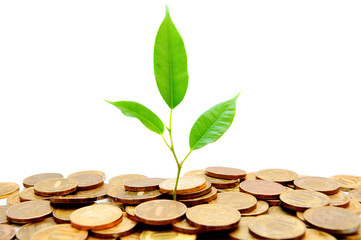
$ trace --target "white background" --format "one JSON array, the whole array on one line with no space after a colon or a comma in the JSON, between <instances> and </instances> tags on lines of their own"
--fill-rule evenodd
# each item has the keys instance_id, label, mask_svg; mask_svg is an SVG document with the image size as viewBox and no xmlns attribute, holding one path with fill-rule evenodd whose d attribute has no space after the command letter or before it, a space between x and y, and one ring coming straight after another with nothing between
<instances>
[{"instance_id":1,"label":"white background","mask_svg":"<svg viewBox=\"0 0 361 240\"><path fill-rule=\"evenodd\" d=\"M226 166L240 168L248 172L269 168L286 168L307 175L330 176L338 174L361 175L359 164L361 157L361 82L361 1L289 1L198 1L168 1L171 16L184 40L188 56L189 84L185 99L173 112L173 125L175 148L180 159L189 151L188 138L191 127L200 114L215 104L230 99L241 91L233 124L220 140L192 153L185 163L182 172L213 166ZM153 73L153 50L156 33L165 13L165 1L49 1L0 1L0 151L1 167L0 182L13 181L21 184L22 179L30 175L45 172L58 172L65 175L82 170L100 170L106 172L108 178L125 173L138 173L153 177L175 177L176 167L171 154L160 136L146 129L138 120L125 117L119 110L104 101L134 100L147 106L168 123L169 110L158 92Z\"/></svg>"}]
</instances>

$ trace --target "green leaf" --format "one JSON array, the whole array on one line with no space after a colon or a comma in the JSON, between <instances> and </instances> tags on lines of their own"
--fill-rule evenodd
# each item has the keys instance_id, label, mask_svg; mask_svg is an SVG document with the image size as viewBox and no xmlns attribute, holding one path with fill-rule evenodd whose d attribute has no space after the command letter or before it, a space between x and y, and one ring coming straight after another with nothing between
<instances>
[{"instance_id":1,"label":"green leaf","mask_svg":"<svg viewBox=\"0 0 361 240\"><path fill-rule=\"evenodd\" d=\"M183 40L172 21L167 6L166 7L166 15L160 26L155 40L154 53L154 73L159 91L164 100L171 109L174 109L183 99L186 93L188 85L187 56Z\"/></svg>"},{"instance_id":2,"label":"green leaf","mask_svg":"<svg viewBox=\"0 0 361 240\"><path fill-rule=\"evenodd\" d=\"M164 130L164 125L160 118L150 110L146 107L136 102L130 101L123 101L113 102L105 100L106 101L121 110L123 114L129 117L133 117L136 118L142 122L145 127L154 132L159 134L163 134Z\"/></svg>"},{"instance_id":3,"label":"green leaf","mask_svg":"<svg viewBox=\"0 0 361 240\"><path fill-rule=\"evenodd\" d=\"M190 134L189 141L190 149L195 150L201 148L210 143L212 143L219 139L226 131L232 123L234 118L236 107L236 101L240 93L235 97L227 101L218 104L214 106L205 112L197 119L192 128Z\"/></svg>"}]
</instances>

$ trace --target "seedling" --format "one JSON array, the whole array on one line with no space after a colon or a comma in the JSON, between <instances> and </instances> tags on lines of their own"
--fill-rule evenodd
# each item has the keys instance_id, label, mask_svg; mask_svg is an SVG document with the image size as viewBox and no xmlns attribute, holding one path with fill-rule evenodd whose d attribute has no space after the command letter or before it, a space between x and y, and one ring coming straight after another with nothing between
<instances>
[{"instance_id":1,"label":"seedling","mask_svg":"<svg viewBox=\"0 0 361 240\"><path fill-rule=\"evenodd\" d=\"M159 28L155 41L153 62L154 64L154 73L158 89L162 97L170 109L169 125L167 127L158 116L145 106L137 102L129 101L108 102L122 111L125 116L137 118L146 127L150 130L160 135L173 155L177 165L177 173L175 186L173 192L173 199L176 200L176 192L179 178L182 167L185 161L193 151L201 148L208 144L216 141L223 135L233 122L236 108L236 101L240 93L230 100L217 104L206 111L196 120L190 132L189 139L189 145L190 149L187 155L181 161L177 156L174 148L172 132L172 117L173 109L179 105L183 99L186 93L188 85L187 56L183 40L172 21L169 12L167 5L166 7L166 14L164 19ZM165 128L169 135L170 143L165 139L164 134Z\"/></svg>"}]
</instances>

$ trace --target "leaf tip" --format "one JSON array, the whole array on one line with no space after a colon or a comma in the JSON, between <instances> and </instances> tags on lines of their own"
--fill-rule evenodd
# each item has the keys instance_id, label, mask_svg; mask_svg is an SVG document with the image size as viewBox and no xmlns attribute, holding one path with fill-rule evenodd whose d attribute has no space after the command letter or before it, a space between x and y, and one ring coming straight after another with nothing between
<instances>
[{"instance_id":1,"label":"leaf tip","mask_svg":"<svg viewBox=\"0 0 361 240\"><path fill-rule=\"evenodd\" d=\"M169 16L170 15L168 5L166 3L166 16Z\"/></svg>"}]
</instances>

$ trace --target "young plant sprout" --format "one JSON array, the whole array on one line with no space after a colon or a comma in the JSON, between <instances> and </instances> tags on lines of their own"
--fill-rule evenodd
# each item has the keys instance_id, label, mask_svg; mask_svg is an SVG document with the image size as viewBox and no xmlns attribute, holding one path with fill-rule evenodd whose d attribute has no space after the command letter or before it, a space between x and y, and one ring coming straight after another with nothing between
<instances>
[{"instance_id":1,"label":"young plant sprout","mask_svg":"<svg viewBox=\"0 0 361 240\"><path fill-rule=\"evenodd\" d=\"M185 161L193 151L201 148L208 144L216 141L223 135L230 126L234 118L236 107L236 101L240 93L230 100L217 104L206 111L198 118L191 129L189 137L189 145L190 149L188 153L182 160L178 158L174 148L172 132L172 117L173 109L179 105L183 99L187 91L188 83L187 56L183 40L172 21L169 12L167 5L166 8L166 15L158 30L155 41L153 62L154 64L154 73L158 89L162 97L170 109L169 125L167 127L158 116L146 107L136 102L130 101L120 101L116 102L106 101L121 110L125 116L137 118L146 127L150 130L160 135L173 155L177 165L177 174L175 186L173 192L173 199L176 200L176 192L179 178L182 167ZM169 135L170 143L164 137L164 130L166 129Z\"/></svg>"}]
</instances>

